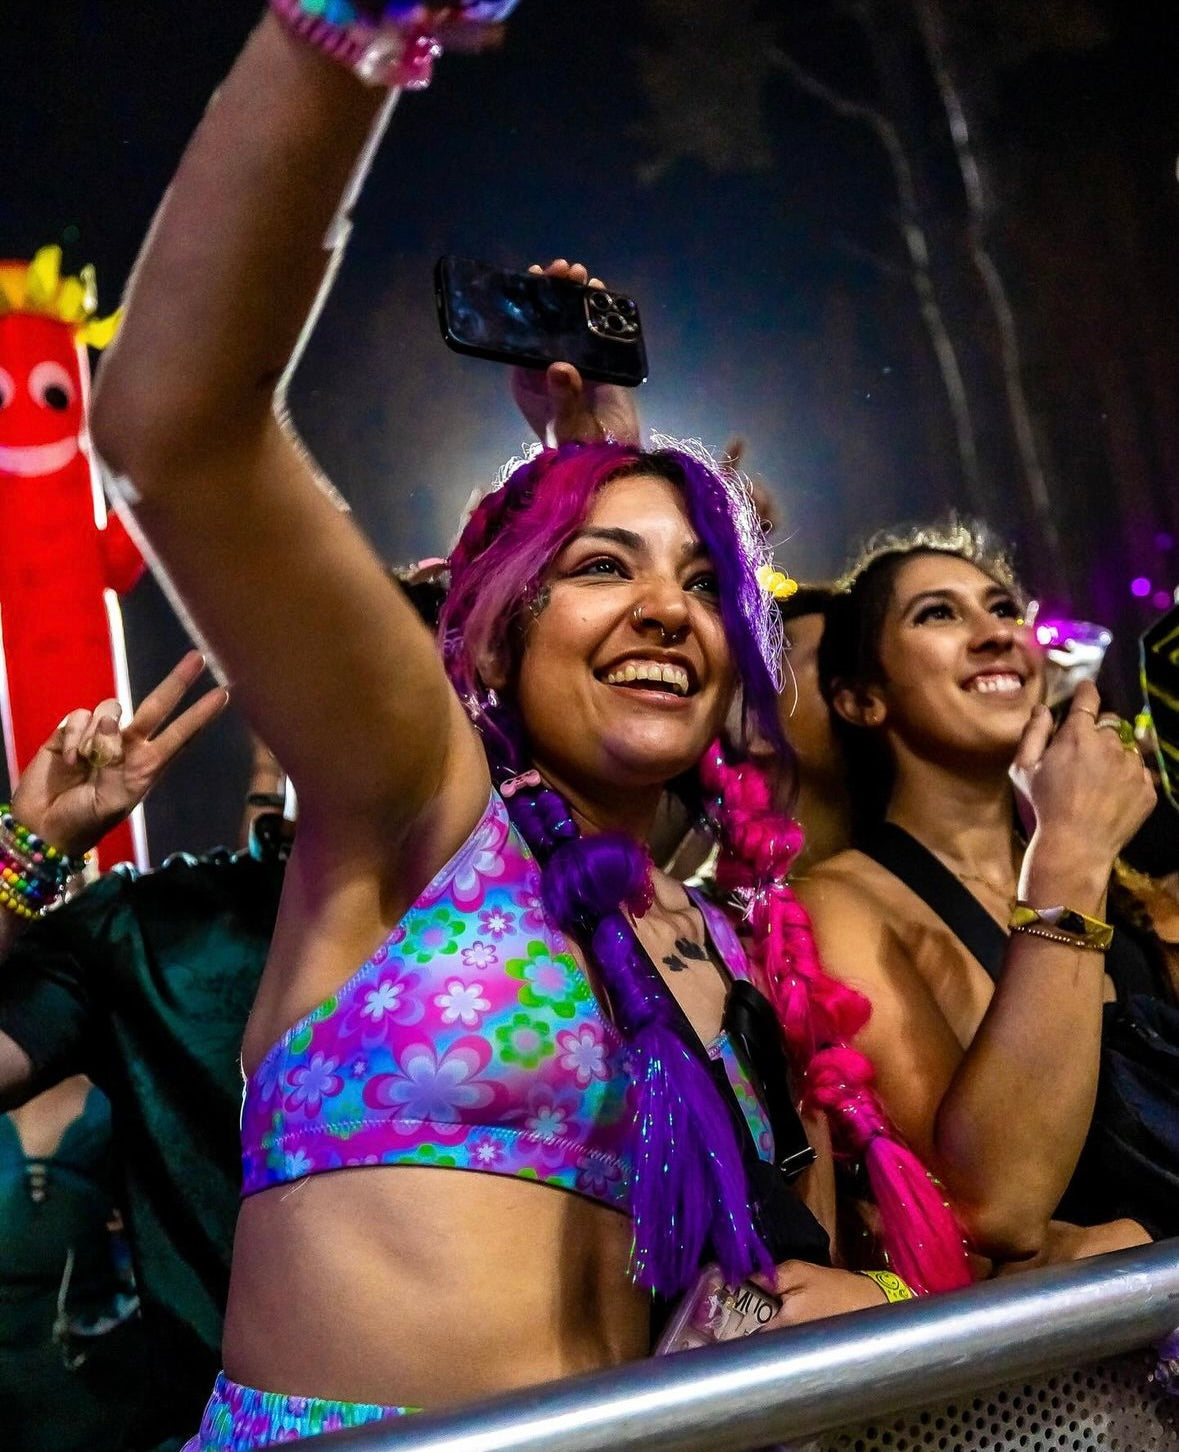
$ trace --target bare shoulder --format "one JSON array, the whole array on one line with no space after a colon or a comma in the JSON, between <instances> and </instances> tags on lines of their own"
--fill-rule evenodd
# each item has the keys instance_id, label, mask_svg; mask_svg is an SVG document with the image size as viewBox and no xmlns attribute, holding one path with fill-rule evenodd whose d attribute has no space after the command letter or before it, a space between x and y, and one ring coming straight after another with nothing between
<instances>
[{"instance_id":1,"label":"bare shoulder","mask_svg":"<svg viewBox=\"0 0 1179 1452\"><path fill-rule=\"evenodd\" d=\"M897 889L900 885L896 877L873 859L856 849L847 849L823 861L806 876L794 882L795 891L813 919L835 913L849 915L853 920L891 918L898 912Z\"/></svg>"},{"instance_id":2,"label":"bare shoulder","mask_svg":"<svg viewBox=\"0 0 1179 1452\"><path fill-rule=\"evenodd\" d=\"M806 879L796 884L796 891L810 918L824 969L861 989L875 1000L887 985L892 992L898 979L907 980L914 971L921 935L910 904L905 903L906 888L894 876L860 851L847 850L821 863Z\"/></svg>"}]
</instances>

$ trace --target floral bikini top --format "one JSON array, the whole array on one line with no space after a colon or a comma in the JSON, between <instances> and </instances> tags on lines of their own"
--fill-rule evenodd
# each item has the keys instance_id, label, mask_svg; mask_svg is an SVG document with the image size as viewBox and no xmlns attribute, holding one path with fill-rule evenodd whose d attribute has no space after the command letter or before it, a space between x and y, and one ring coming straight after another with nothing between
<instances>
[{"instance_id":1,"label":"floral bikini top","mask_svg":"<svg viewBox=\"0 0 1179 1452\"><path fill-rule=\"evenodd\" d=\"M625 1043L603 1012L560 930L548 918L542 905L539 867L512 823L500 795L494 793L470 837L427 887L386 941L337 992L288 1030L246 1082L242 1121L244 1195L339 1167L406 1164L457 1168L526 1178L579 1192L621 1210L629 1209L636 1096ZM761 1105L723 1035L707 1051L722 1063L762 1158L772 1156L772 1137ZM734 977L749 976L737 937L721 912L698 900L718 952Z\"/></svg>"}]
</instances>

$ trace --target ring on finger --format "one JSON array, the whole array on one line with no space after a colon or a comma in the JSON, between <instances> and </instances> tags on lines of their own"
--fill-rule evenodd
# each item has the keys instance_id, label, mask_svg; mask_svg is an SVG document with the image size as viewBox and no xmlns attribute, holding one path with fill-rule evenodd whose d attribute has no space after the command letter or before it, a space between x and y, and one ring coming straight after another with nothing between
<instances>
[{"instance_id":1,"label":"ring on finger","mask_svg":"<svg viewBox=\"0 0 1179 1452\"><path fill-rule=\"evenodd\" d=\"M1096 720L1096 729L1110 729L1115 731L1124 750L1137 753L1138 747L1132 723L1120 717L1112 716L1107 716Z\"/></svg>"},{"instance_id":2,"label":"ring on finger","mask_svg":"<svg viewBox=\"0 0 1179 1452\"><path fill-rule=\"evenodd\" d=\"M1097 712L1089 708L1079 707L1073 707L1077 713L1087 715L1093 720L1095 724L1098 723L1098 716Z\"/></svg>"}]
</instances>

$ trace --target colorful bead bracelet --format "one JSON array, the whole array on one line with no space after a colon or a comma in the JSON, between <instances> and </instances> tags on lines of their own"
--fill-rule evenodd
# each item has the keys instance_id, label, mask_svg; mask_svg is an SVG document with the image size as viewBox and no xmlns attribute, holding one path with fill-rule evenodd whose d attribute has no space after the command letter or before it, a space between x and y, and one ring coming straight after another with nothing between
<instances>
[{"instance_id":1,"label":"colorful bead bracelet","mask_svg":"<svg viewBox=\"0 0 1179 1452\"><path fill-rule=\"evenodd\" d=\"M85 869L86 858L72 856L46 842L14 817L9 806L0 806L0 905L22 919L41 917L61 896L70 878Z\"/></svg>"}]
</instances>

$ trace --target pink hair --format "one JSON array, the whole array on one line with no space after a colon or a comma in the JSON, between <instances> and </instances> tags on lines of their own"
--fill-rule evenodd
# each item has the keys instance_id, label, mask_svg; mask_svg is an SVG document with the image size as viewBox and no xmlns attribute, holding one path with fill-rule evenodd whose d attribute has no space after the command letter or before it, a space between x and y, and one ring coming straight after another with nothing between
<instances>
[{"instance_id":1,"label":"pink hair","mask_svg":"<svg viewBox=\"0 0 1179 1452\"><path fill-rule=\"evenodd\" d=\"M871 1062L849 1044L869 1018L870 1004L863 995L822 971L807 914L786 882L786 875L803 842L801 826L773 810L772 791L763 773L750 762L730 763L718 741L700 763L701 782L715 807L723 850L718 869L718 885L737 894L747 903L752 962L780 1019L794 1065L803 1071L806 1102L822 1107L829 1120L836 1152L864 1162L881 1219L885 1249L896 1271L918 1293L949 1290L971 1283L965 1238L939 1188L914 1153L897 1139L871 1086L875 1074Z\"/></svg>"}]
</instances>

